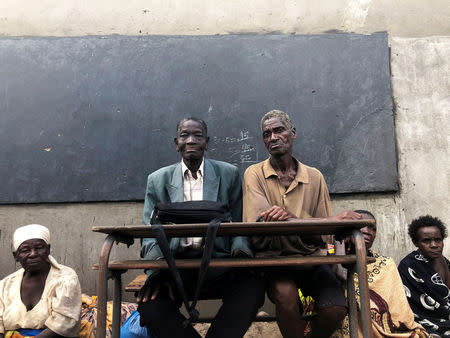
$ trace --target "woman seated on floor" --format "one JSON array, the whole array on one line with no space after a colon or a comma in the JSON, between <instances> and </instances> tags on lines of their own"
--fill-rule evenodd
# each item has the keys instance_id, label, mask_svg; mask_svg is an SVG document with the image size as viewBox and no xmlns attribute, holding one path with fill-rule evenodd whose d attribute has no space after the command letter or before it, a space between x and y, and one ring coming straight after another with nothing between
<instances>
[{"instance_id":1,"label":"woman seated on floor","mask_svg":"<svg viewBox=\"0 0 450 338\"><path fill-rule=\"evenodd\" d=\"M77 337L80 327L81 291L77 275L71 268L58 264L50 254L50 234L48 229L42 225L32 224L18 228L14 233L13 240L13 255L16 261L20 263L22 268L0 281L0 338L15 338L33 336L42 338L47 337Z\"/></svg>"},{"instance_id":2,"label":"woman seated on floor","mask_svg":"<svg viewBox=\"0 0 450 338\"><path fill-rule=\"evenodd\" d=\"M441 220L426 214L412 221L408 228L408 233L417 249L405 257L400 263L398 268L406 291L408 301L415 316L417 321L425 327L427 331L437 337L450 337L450 283L449 262L443 255L443 240L447 235L445 226Z\"/></svg>"},{"instance_id":3,"label":"woman seated on floor","mask_svg":"<svg viewBox=\"0 0 450 338\"><path fill-rule=\"evenodd\" d=\"M370 301L370 307L372 322L372 331L373 337L428 337L428 335L422 326L415 322L413 314L408 304L397 268L395 263L392 258L381 255L371 249L376 236L377 229L376 224L360 228L364 238L368 258L373 256L377 261L367 265L368 282ZM348 322L346 319L342 328L335 332L334 337L349 337L349 331ZM355 212L360 213L363 219L375 219L374 215L368 211L364 210L355 210ZM354 253L355 250L354 245L351 241L347 243L347 253ZM359 337L363 337L361 323L359 320ZM358 287L358 281L356 273L354 277L355 286Z\"/></svg>"}]
</instances>

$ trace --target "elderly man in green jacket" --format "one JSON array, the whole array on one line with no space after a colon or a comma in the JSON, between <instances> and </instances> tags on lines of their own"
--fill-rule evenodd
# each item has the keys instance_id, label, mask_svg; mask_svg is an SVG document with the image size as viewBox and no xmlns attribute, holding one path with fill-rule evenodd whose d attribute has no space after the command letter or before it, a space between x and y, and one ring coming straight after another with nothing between
<instances>
[{"instance_id":1,"label":"elderly man in green jacket","mask_svg":"<svg viewBox=\"0 0 450 338\"><path fill-rule=\"evenodd\" d=\"M182 158L180 162L157 170L148 176L143 217L145 224L149 224L154 205L159 202L177 202L199 200L208 200L221 202L229 205L233 221L242 221L242 199L241 180L237 168L227 163L204 158L204 153L207 149L209 139L205 122L196 118L185 118L177 125L177 136L174 140L176 147ZM245 333L256 315L258 308L264 303L264 283L259 277L243 272L234 275L230 270L209 269L204 285L208 291L221 297L223 303L208 332L206 337L242 337ZM147 271L148 281L138 296L141 321L160 338L169 337L201 337L191 325L183 327L185 317L180 313L181 299L173 287L170 278L156 271ZM218 237L215 241L213 257L253 256L248 240L244 237ZM203 238L171 238L169 247L176 258L187 258L202 257ZM149 259L156 259L164 257L155 239L145 238L142 244L141 257ZM196 270L182 270L180 272L187 291L192 288L197 279Z\"/></svg>"}]
</instances>

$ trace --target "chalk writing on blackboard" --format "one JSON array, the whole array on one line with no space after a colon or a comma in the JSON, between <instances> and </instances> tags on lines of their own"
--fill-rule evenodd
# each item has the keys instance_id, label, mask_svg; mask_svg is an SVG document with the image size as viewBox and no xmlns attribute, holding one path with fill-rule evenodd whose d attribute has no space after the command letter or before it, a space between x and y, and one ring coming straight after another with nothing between
<instances>
[{"instance_id":1,"label":"chalk writing on blackboard","mask_svg":"<svg viewBox=\"0 0 450 338\"><path fill-rule=\"evenodd\" d=\"M218 150L221 158L227 158L228 162L238 167L246 167L249 165L259 162L258 153L255 146L253 137L248 130L241 130L234 136L219 137L217 136L213 137L212 147L209 149L213 152Z\"/></svg>"}]
</instances>

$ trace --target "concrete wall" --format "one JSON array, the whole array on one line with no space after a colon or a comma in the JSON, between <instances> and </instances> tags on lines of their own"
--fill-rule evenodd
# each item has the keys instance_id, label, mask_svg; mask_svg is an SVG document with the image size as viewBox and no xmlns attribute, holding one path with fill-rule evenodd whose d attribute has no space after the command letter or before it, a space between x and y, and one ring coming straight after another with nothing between
<instances>
[{"instance_id":1,"label":"concrete wall","mask_svg":"<svg viewBox=\"0 0 450 338\"><path fill-rule=\"evenodd\" d=\"M210 34L251 33L314 34L332 31L353 32L367 34L378 31L388 31L391 51L392 85L396 109L395 114L400 190L397 194L368 194L333 197L333 212L355 208L372 210L378 219L379 229L375 247L381 252L394 257L397 262L412 248L406 232L406 225L415 217L428 213L437 216L450 224L450 150L450 14L450 2L446 0L406 0L400 1L378 0L289 1L257 0L240 1L200 0L185 1L129 0L66 1L46 0L34 3L22 0L1 0L0 5L0 36L70 36L118 34L129 35L152 34L182 34L191 35ZM47 225L52 233L52 252L59 261L75 268L79 274L83 291L91 294L96 292L96 275L90 268L97 260L103 236L89 232L92 226L109 225L140 224L143 203L91 203L87 204L0 205L1 248L0 278L12 272L16 267L10 253L10 241L13 230L18 226L33 222ZM119 248L112 253L113 258L138 258L138 244L129 249ZM450 242L446 242L445 255L450 255Z\"/></svg>"}]
</instances>

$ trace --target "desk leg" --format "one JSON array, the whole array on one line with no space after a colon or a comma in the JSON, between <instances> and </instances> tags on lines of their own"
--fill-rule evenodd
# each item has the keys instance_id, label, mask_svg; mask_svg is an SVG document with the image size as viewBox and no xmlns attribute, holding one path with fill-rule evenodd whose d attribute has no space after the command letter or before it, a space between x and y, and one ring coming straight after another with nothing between
<instances>
[{"instance_id":1,"label":"desk leg","mask_svg":"<svg viewBox=\"0 0 450 338\"><path fill-rule=\"evenodd\" d=\"M113 272L114 286L113 310L112 325L112 338L119 338L120 336L121 313L122 307L121 309L122 291L122 283L121 274L126 270L117 270Z\"/></svg>"},{"instance_id":2,"label":"desk leg","mask_svg":"<svg viewBox=\"0 0 450 338\"><path fill-rule=\"evenodd\" d=\"M347 296L349 308L349 320L350 338L358 338L358 316L354 281L355 265L352 265L347 271Z\"/></svg>"},{"instance_id":3,"label":"desk leg","mask_svg":"<svg viewBox=\"0 0 450 338\"><path fill-rule=\"evenodd\" d=\"M359 285L360 301L361 315L363 336L365 337L372 338L373 336L369 302L369 292L367 276L366 254L366 250L364 240L362 233L358 230L354 230L353 234L355 242L356 260L357 258L356 270L358 274Z\"/></svg>"},{"instance_id":4,"label":"desk leg","mask_svg":"<svg viewBox=\"0 0 450 338\"><path fill-rule=\"evenodd\" d=\"M106 337L106 326L107 304L108 265L110 253L112 246L115 240L114 236L108 235L105 240L101 249L99 261L99 269L98 292L97 322L97 329L96 338L102 338Z\"/></svg>"}]
</instances>

